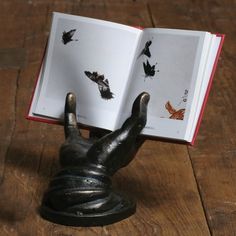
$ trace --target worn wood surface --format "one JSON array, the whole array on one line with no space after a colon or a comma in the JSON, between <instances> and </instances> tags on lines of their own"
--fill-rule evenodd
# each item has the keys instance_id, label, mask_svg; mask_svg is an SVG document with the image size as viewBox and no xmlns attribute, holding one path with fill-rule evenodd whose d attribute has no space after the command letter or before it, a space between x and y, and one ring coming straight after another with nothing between
<instances>
[{"instance_id":1,"label":"worn wood surface","mask_svg":"<svg viewBox=\"0 0 236 236\"><path fill-rule=\"evenodd\" d=\"M22 1L16 0L1 0L0 5L0 104L1 108L0 119L0 235L61 235L189 235L236 235L236 120L236 86L234 69L235 63L235 9L236 4L234 0L221 1L180 0L175 2L168 0L153 1L137 0L93 0L82 1L62 0L51 1L35 0ZM37 212L43 194L51 177L58 169L58 150L64 139L62 127L27 121L25 117L43 52L49 31L52 11L58 11L114 21L130 25L140 25L144 27L162 27L204 30L225 33L227 37L219 63L199 134L194 147L188 147L184 145L147 140L139 151L135 160L127 167L114 176L114 185L137 200L137 213L128 219L115 224L103 227L79 228L61 226L50 223L40 218Z\"/></svg>"}]
</instances>

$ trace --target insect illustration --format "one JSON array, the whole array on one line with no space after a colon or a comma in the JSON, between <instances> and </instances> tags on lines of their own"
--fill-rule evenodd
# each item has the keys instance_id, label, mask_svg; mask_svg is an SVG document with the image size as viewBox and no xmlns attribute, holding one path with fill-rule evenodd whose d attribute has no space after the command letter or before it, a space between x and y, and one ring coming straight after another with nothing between
<instances>
[{"instance_id":1,"label":"insect illustration","mask_svg":"<svg viewBox=\"0 0 236 236\"><path fill-rule=\"evenodd\" d=\"M62 40L63 44L66 44L72 41L78 41L78 39L72 39L73 36L76 30L77 29L73 29L67 32L65 30L62 35Z\"/></svg>"},{"instance_id":2,"label":"insect illustration","mask_svg":"<svg viewBox=\"0 0 236 236\"><path fill-rule=\"evenodd\" d=\"M96 72L92 72L92 73L88 71L84 71L85 75L92 81L96 83L97 83L100 94L103 99L110 99L114 97L113 95L115 95L110 91L110 87L109 84L108 79L105 79L104 75L100 75Z\"/></svg>"},{"instance_id":3,"label":"insect illustration","mask_svg":"<svg viewBox=\"0 0 236 236\"><path fill-rule=\"evenodd\" d=\"M147 63L143 62L143 66L145 74L145 77L150 77L148 76L152 77L156 74L154 73L156 72L155 67L157 63L151 66L148 60L146 60L146 62ZM159 70L156 71L159 72Z\"/></svg>"},{"instance_id":4,"label":"insect illustration","mask_svg":"<svg viewBox=\"0 0 236 236\"><path fill-rule=\"evenodd\" d=\"M185 109L181 109L177 110L173 108L170 102L168 101L165 105L165 107L170 114L170 118L169 116L170 119L183 120L184 118Z\"/></svg>"},{"instance_id":5,"label":"insect illustration","mask_svg":"<svg viewBox=\"0 0 236 236\"><path fill-rule=\"evenodd\" d=\"M139 55L137 59L143 55L145 55L150 58L151 56L151 54L149 48L152 43L152 41L150 40L146 42L145 46Z\"/></svg>"}]
</instances>

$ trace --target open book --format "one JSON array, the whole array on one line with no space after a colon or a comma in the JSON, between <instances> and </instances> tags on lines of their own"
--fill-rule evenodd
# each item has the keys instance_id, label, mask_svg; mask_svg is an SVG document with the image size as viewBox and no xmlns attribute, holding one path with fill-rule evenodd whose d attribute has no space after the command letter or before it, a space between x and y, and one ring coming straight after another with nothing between
<instances>
[{"instance_id":1,"label":"open book","mask_svg":"<svg viewBox=\"0 0 236 236\"><path fill-rule=\"evenodd\" d=\"M224 35L212 34L208 32L155 28L140 29L120 24L90 18L58 13L54 13L49 40L38 78L29 110L28 117L30 119L55 123L63 120L64 105L66 94L73 91L77 98L77 113L79 123L89 126L113 130L119 128L130 115L133 101L144 90L150 94L150 101L148 107L147 123L142 134L185 141L192 143L196 135L205 102L223 42Z\"/></svg>"}]
</instances>

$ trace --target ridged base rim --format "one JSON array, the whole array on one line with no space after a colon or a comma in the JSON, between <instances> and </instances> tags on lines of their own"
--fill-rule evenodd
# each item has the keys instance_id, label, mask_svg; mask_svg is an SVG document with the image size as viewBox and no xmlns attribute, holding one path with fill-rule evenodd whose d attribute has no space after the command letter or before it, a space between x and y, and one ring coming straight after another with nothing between
<instances>
[{"instance_id":1,"label":"ridged base rim","mask_svg":"<svg viewBox=\"0 0 236 236\"><path fill-rule=\"evenodd\" d=\"M64 211L57 211L45 205L42 205L39 210L41 217L45 219L54 223L60 224L68 226L101 226L111 224L122 220L134 214L136 210L136 205L134 202L119 194L119 195L122 199L122 204L121 202L117 204L117 206L110 210L105 212L100 213L98 208L96 213L96 211L92 212L94 213L85 214L79 213L81 214L75 214Z\"/></svg>"}]
</instances>

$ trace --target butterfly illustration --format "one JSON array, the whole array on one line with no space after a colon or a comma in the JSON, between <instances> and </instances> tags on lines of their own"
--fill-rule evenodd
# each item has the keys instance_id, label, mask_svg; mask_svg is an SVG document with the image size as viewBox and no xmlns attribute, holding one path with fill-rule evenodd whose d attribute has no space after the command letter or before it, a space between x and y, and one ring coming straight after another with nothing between
<instances>
[{"instance_id":1,"label":"butterfly illustration","mask_svg":"<svg viewBox=\"0 0 236 236\"><path fill-rule=\"evenodd\" d=\"M108 79L105 79L104 75L100 75L96 72L92 72L86 71L84 72L87 77L94 82L97 83L100 94L103 99L110 99L114 97L113 95L115 95L110 91L110 87L109 84Z\"/></svg>"},{"instance_id":2,"label":"butterfly illustration","mask_svg":"<svg viewBox=\"0 0 236 236\"><path fill-rule=\"evenodd\" d=\"M151 56L151 54L149 48L152 43L152 41L150 40L146 42L145 46L139 55L137 59L143 55L145 55L150 58Z\"/></svg>"},{"instance_id":3,"label":"butterfly illustration","mask_svg":"<svg viewBox=\"0 0 236 236\"><path fill-rule=\"evenodd\" d=\"M62 40L63 44L66 44L72 41L78 41L78 39L72 39L73 36L76 30L77 29L73 29L67 32L65 30L62 35Z\"/></svg>"},{"instance_id":4,"label":"butterfly illustration","mask_svg":"<svg viewBox=\"0 0 236 236\"><path fill-rule=\"evenodd\" d=\"M154 76L156 71L155 72L155 67L157 63L151 66L148 60L146 60L146 64L144 61L143 64L144 71L145 73L145 77L150 77L148 76L152 77ZM158 69L157 72L159 71Z\"/></svg>"},{"instance_id":5,"label":"butterfly illustration","mask_svg":"<svg viewBox=\"0 0 236 236\"><path fill-rule=\"evenodd\" d=\"M165 107L170 114L170 117L168 118L172 119L183 120L185 111L185 109L181 109L177 110L173 108L169 101L165 104Z\"/></svg>"}]
</instances>

